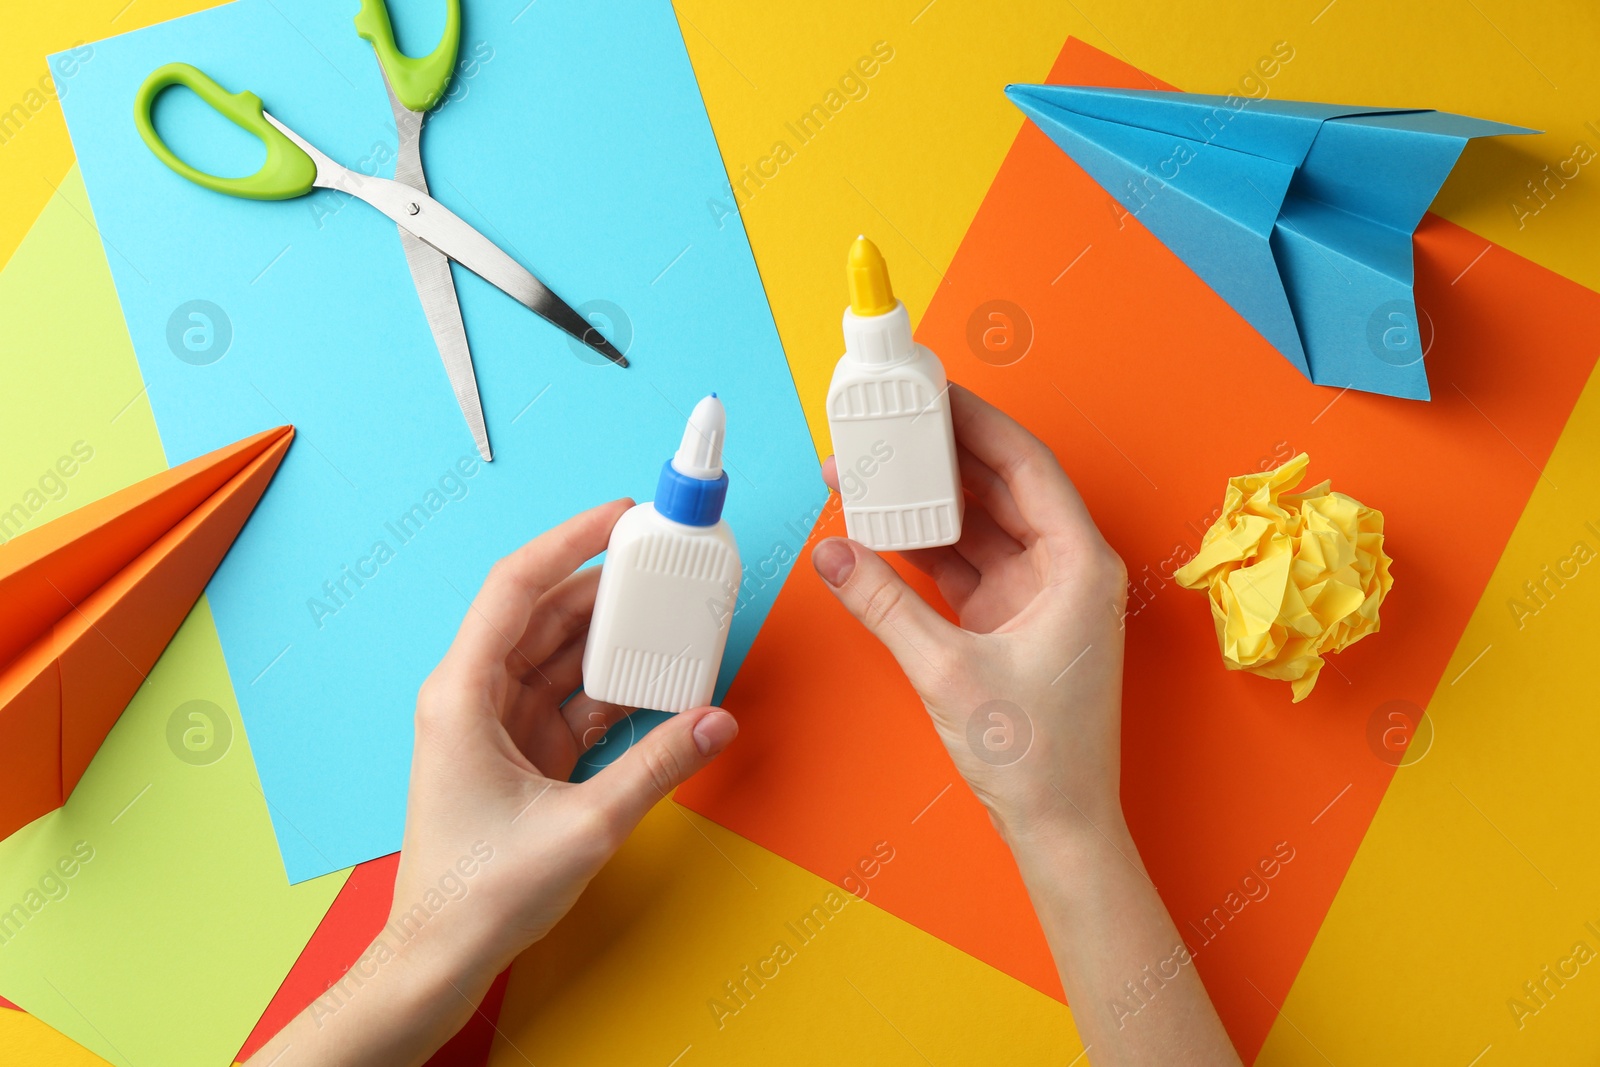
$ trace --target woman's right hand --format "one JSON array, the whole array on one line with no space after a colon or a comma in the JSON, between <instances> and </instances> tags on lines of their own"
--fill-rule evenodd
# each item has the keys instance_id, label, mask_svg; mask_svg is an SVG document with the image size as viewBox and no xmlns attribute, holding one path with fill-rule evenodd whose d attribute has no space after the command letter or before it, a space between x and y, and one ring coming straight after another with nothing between
<instances>
[{"instance_id":1,"label":"woman's right hand","mask_svg":"<svg viewBox=\"0 0 1600 1067\"><path fill-rule=\"evenodd\" d=\"M1124 566L1094 525L1080 497L1049 449L1023 427L966 389L950 386L962 482L969 501L958 544L904 554L931 576L960 623L950 623L917 595L881 557L853 541L834 537L816 545L812 562L845 606L889 648L919 696L952 758L1010 847L1057 965L1080 1039L1096 1064L1240 1064L1193 965L1193 959L1150 879L1123 817L1120 801L1120 726L1126 580ZM831 457L823 475L836 488L839 480ZM1129 995L1137 981L1145 991L1140 999Z\"/></svg>"},{"instance_id":2,"label":"woman's right hand","mask_svg":"<svg viewBox=\"0 0 1600 1067\"><path fill-rule=\"evenodd\" d=\"M919 696L954 762L1009 842L1055 824L1073 809L1092 825L1120 825L1119 778L1121 680L1126 579L1123 563L1102 537L1070 480L1047 447L1013 419L953 382L949 391L967 506L958 543L904 553L906 559L931 576L960 623L952 624L914 592L880 556L852 540L831 537L814 548L812 563L845 607L887 646ZM823 463L824 479L837 490L839 482L833 456Z\"/></svg>"}]
</instances>

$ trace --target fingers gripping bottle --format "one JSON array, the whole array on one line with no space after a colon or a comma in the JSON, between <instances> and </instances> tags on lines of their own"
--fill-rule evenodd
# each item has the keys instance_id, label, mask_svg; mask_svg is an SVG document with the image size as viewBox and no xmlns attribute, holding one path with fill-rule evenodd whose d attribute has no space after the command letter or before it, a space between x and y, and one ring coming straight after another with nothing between
<instances>
[{"instance_id":1,"label":"fingers gripping bottle","mask_svg":"<svg viewBox=\"0 0 1600 1067\"><path fill-rule=\"evenodd\" d=\"M585 692L595 700L676 713L710 703L736 602L742 568L733 532L721 515L729 481L720 464L727 416L715 393L701 400L691 414L678 453L663 466L655 501L636 505L621 517L611 533L581 665Z\"/></svg>"},{"instance_id":2,"label":"fingers gripping bottle","mask_svg":"<svg viewBox=\"0 0 1600 1067\"><path fill-rule=\"evenodd\" d=\"M874 550L905 550L952 544L959 539L964 510L946 376L936 354L913 341L908 312L891 291L886 264L877 248L862 235L852 244L847 269L851 303L842 316L846 350L836 367L826 400L848 536Z\"/></svg>"}]
</instances>

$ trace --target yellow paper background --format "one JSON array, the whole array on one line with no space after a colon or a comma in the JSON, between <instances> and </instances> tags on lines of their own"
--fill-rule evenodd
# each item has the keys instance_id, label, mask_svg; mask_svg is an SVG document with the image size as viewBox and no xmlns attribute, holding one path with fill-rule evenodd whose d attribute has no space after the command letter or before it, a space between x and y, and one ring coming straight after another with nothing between
<instances>
[{"instance_id":1,"label":"yellow paper background","mask_svg":"<svg viewBox=\"0 0 1600 1067\"><path fill-rule=\"evenodd\" d=\"M71 79L53 80L45 57L80 44L93 42L215 5L214 0L71 0L65 3L9 4L0 41L0 121L0 148L0 199L7 207L0 215L0 267L6 263L56 189L60 187L75 158L58 101L40 91L54 84L57 93L71 93Z\"/></svg>"},{"instance_id":2,"label":"yellow paper background","mask_svg":"<svg viewBox=\"0 0 1600 1067\"><path fill-rule=\"evenodd\" d=\"M491 1067L537 1064L861 1064L906 1065L1068 1064L1082 1051L1068 1010L1058 1002L897 919L870 903L871 886L897 877L892 858L865 883L869 899L834 904L838 914L796 936L797 923L814 908L847 898L832 884L668 800L655 809L552 934L518 959L502 1010ZM766 964L780 940L794 953L786 963ZM747 982L742 1006L725 989L729 983ZM763 986L745 978L744 967L770 975ZM714 998L738 1012L723 1015L709 1007ZM863 858L873 855L878 842L861 842Z\"/></svg>"},{"instance_id":3,"label":"yellow paper background","mask_svg":"<svg viewBox=\"0 0 1600 1067\"><path fill-rule=\"evenodd\" d=\"M25 1067L104 1067L107 1062L30 1015L20 1011L0 1010L0 1051L4 1052L7 1063Z\"/></svg>"},{"instance_id":4,"label":"yellow paper background","mask_svg":"<svg viewBox=\"0 0 1600 1067\"><path fill-rule=\"evenodd\" d=\"M1511 205L1565 159L1579 140L1600 151L1600 76L1592 61L1600 14L1588 0L1560 0L1527 9L1502 0L1409 4L1354 0L1187 5L1174 0L1127 4L821 3L794 9L691 1L676 6L732 178L753 163L879 39L892 43L896 57L743 208L747 228L821 453L829 451L819 404L840 345L844 250L858 231L875 237L891 261L897 294L921 315L1022 119L998 92L1005 81L1041 80L1069 32L1192 91L1230 92L1279 39L1296 52L1271 83L1274 97L1434 107L1547 129L1545 136L1474 142L1435 205L1447 217L1589 286L1600 286L1600 178L1585 166L1519 226ZM1600 793L1583 752L1593 752L1593 687L1583 672L1600 628L1599 581L1586 568L1519 632L1505 601L1572 547L1561 543L1600 513L1593 470L1600 455L1600 405L1592 383L1570 422L1548 473L1560 492L1541 482L1429 711L1440 731L1432 753L1399 772L1259 1062L1323 1062L1301 1030L1338 1062L1461 1062L1492 1046L1481 1062L1561 1062L1597 1052L1592 1026L1600 982L1583 972L1518 1032L1503 1001L1566 953L1600 904L1589 840ZM0 112L19 101L45 70L44 54L208 5L167 0L96 0L17 9L0 35ZM33 388L3 435L7 492L55 458L55 439L83 436L78 390L100 379L139 388L126 338L86 353L72 385ZM58 107L52 103L0 148L0 263L9 256L66 173L72 156ZM665 945L651 966L616 970L610 999L553 1022L567 1040L617 1019L617 1004L648 1000L706 952L700 931L717 916L691 913L664 928L629 926L625 936ZM795 1015L770 1024L797 1058L810 1040L840 1043L883 1022L842 1012L805 1027ZM96 411L108 452L159 462L159 448L141 400L112 426ZM71 489L88 500L137 476L106 464ZM649 898L645 887L613 889L608 904L637 914ZM6 382L35 353L5 349ZM43 1050L33 1059L16 1047L15 1063L71 1062ZM1561 889L1553 890L1515 850L1522 849ZM660 812L636 846L654 847ZM954 988L970 979L959 968L941 981ZM757 1022L760 1002L729 1025ZM794 1008L824 1004L796 991ZM1045 1048L1010 1062L1045 1062ZM512 991L528 987L522 963ZM1053 1015L1036 1024L1059 1035Z\"/></svg>"}]
</instances>

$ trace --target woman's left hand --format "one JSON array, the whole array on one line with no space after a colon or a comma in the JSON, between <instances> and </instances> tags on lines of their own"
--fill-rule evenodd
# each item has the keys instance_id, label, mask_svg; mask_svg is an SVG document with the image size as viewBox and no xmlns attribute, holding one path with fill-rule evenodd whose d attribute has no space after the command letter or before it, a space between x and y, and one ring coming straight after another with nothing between
<instances>
[{"instance_id":1,"label":"woman's left hand","mask_svg":"<svg viewBox=\"0 0 1600 1067\"><path fill-rule=\"evenodd\" d=\"M419 691L405 833L390 921L351 971L361 979L342 998L318 1000L251 1059L254 1064L420 1064L467 1020L497 974L568 912L585 887L654 804L725 749L738 732L733 716L713 706L689 710L662 722L599 774L582 784L567 781L579 756L631 709L595 701L580 690L582 659L600 568L576 569L606 548L612 527L633 502L623 499L589 510L545 533L495 564L461 624L455 642Z\"/></svg>"}]
</instances>

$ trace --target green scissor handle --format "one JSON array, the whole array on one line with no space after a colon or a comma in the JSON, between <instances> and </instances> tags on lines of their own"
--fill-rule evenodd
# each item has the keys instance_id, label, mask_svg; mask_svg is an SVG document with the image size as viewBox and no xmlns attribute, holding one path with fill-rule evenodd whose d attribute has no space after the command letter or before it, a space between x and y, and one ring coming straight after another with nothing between
<instances>
[{"instance_id":1,"label":"green scissor handle","mask_svg":"<svg viewBox=\"0 0 1600 1067\"><path fill-rule=\"evenodd\" d=\"M140 136L155 155L174 172L202 187L233 196L261 200L282 200L304 195L313 188L317 167L310 156L266 119L260 97L248 91L230 94L206 74L188 63L171 63L154 70L138 89L133 117ZM158 134L151 117L154 101L166 88L177 85L188 87L220 114L262 141L266 149L266 162L254 175L232 178L215 176L196 169L174 154Z\"/></svg>"},{"instance_id":2,"label":"green scissor handle","mask_svg":"<svg viewBox=\"0 0 1600 1067\"><path fill-rule=\"evenodd\" d=\"M427 56L411 57L401 52L396 43L385 0L361 0L361 7L354 19L359 36L371 44L396 98L410 111L425 112L436 104L449 84L457 57L460 33L460 0L446 0L446 22L440 42Z\"/></svg>"}]
</instances>

